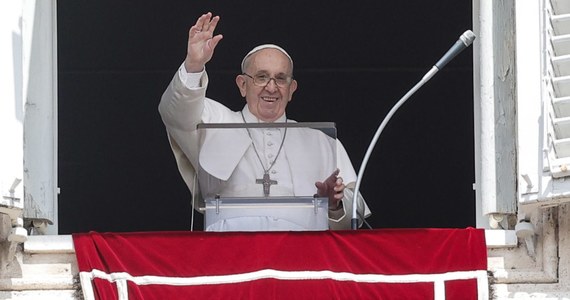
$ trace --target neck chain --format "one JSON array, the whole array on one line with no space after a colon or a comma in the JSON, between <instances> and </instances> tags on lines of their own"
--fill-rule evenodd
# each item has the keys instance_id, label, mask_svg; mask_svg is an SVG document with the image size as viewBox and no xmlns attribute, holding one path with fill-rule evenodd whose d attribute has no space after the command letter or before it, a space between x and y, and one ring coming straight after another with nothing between
<instances>
[{"instance_id":1,"label":"neck chain","mask_svg":"<svg viewBox=\"0 0 570 300\"><path fill-rule=\"evenodd\" d=\"M279 182L271 179L269 173L271 169L275 164L280 154L283 147L287 131L287 128L285 128L280 146L276 155L273 161L266 170L262 159L257 150L255 145L254 140L248 128L245 128L252 142L253 149L259 161L264 172L262 179L256 179L256 183L264 185L263 186L264 197L268 197L270 193L270 186ZM248 122L246 121L242 111L240 111L241 116L245 124ZM287 123L287 120L284 122Z\"/></svg>"}]
</instances>

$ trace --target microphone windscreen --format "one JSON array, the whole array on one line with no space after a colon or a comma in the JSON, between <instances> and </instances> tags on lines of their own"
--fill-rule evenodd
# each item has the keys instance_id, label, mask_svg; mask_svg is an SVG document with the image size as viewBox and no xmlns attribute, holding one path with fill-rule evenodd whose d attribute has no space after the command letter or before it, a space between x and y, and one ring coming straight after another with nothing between
<instances>
[{"instance_id":1,"label":"microphone windscreen","mask_svg":"<svg viewBox=\"0 0 570 300\"><path fill-rule=\"evenodd\" d=\"M470 30L466 30L460 37L460 39L464 44L466 46L470 46L476 37L474 33Z\"/></svg>"}]
</instances>

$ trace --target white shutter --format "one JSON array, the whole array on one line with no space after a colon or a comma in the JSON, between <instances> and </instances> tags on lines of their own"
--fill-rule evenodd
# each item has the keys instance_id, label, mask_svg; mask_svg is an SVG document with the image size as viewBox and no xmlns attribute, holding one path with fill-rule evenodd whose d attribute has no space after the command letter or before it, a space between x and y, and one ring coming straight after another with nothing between
<instances>
[{"instance_id":1,"label":"white shutter","mask_svg":"<svg viewBox=\"0 0 570 300\"><path fill-rule=\"evenodd\" d=\"M546 122L545 126L547 137L546 143L547 159L546 169L555 178L570 176L570 1L564 0L553 0L546 3L544 11L545 27L543 31L544 35L545 73L545 106Z\"/></svg>"},{"instance_id":2,"label":"white shutter","mask_svg":"<svg viewBox=\"0 0 570 300\"><path fill-rule=\"evenodd\" d=\"M553 206L570 201L570 0L521 1L517 2L516 14L517 26L516 38L517 42L516 52L517 58L517 138L518 192L519 204L523 205L523 211L536 205L540 207Z\"/></svg>"}]
</instances>

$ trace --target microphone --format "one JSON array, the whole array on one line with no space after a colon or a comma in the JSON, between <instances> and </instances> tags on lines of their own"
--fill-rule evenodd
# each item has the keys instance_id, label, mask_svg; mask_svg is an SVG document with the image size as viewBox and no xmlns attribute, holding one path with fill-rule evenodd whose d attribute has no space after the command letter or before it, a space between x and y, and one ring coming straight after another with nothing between
<instances>
[{"instance_id":1,"label":"microphone","mask_svg":"<svg viewBox=\"0 0 570 300\"><path fill-rule=\"evenodd\" d=\"M469 46L470 46L475 38L475 34L471 30L467 30L461 35L457 41L447 52L435 65L440 71L447 63L448 63L457 55Z\"/></svg>"},{"instance_id":2,"label":"microphone","mask_svg":"<svg viewBox=\"0 0 570 300\"><path fill-rule=\"evenodd\" d=\"M476 36L471 30L467 30L460 36L458 40L445 54L423 77L420 81L401 98L392 108L388 113L377 130L370 144L362 162L358 175L354 191L351 224L351 229L356 230L358 227L357 200L359 195L359 190L365 168L374 147L380 135L388 122L398 109L400 107L422 86L428 81L442 68L461 52L469 46L471 45Z\"/></svg>"}]
</instances>

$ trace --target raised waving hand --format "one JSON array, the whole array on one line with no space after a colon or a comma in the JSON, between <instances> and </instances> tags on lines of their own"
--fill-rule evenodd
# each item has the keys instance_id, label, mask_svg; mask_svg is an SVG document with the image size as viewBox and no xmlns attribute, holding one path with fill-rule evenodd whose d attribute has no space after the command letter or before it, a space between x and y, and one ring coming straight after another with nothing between
<instances>
[{"instance_id":1,"label":"raised waving hand","mask_svg":"<svg viewBox=\"0 0 570 300\"><path fill-rule=\"evenodd\" d=\"M184 64L187 71L192 73L201 72L204 68L205 64L211 59L215 48L223 36L220 34L214 36L214 31L220 19L219 15L213 17L211 12L208 13L204 14L197 19L196 24L191 27L189 31L189 34L186 59Z\"/></svg>"}]
</instances>

